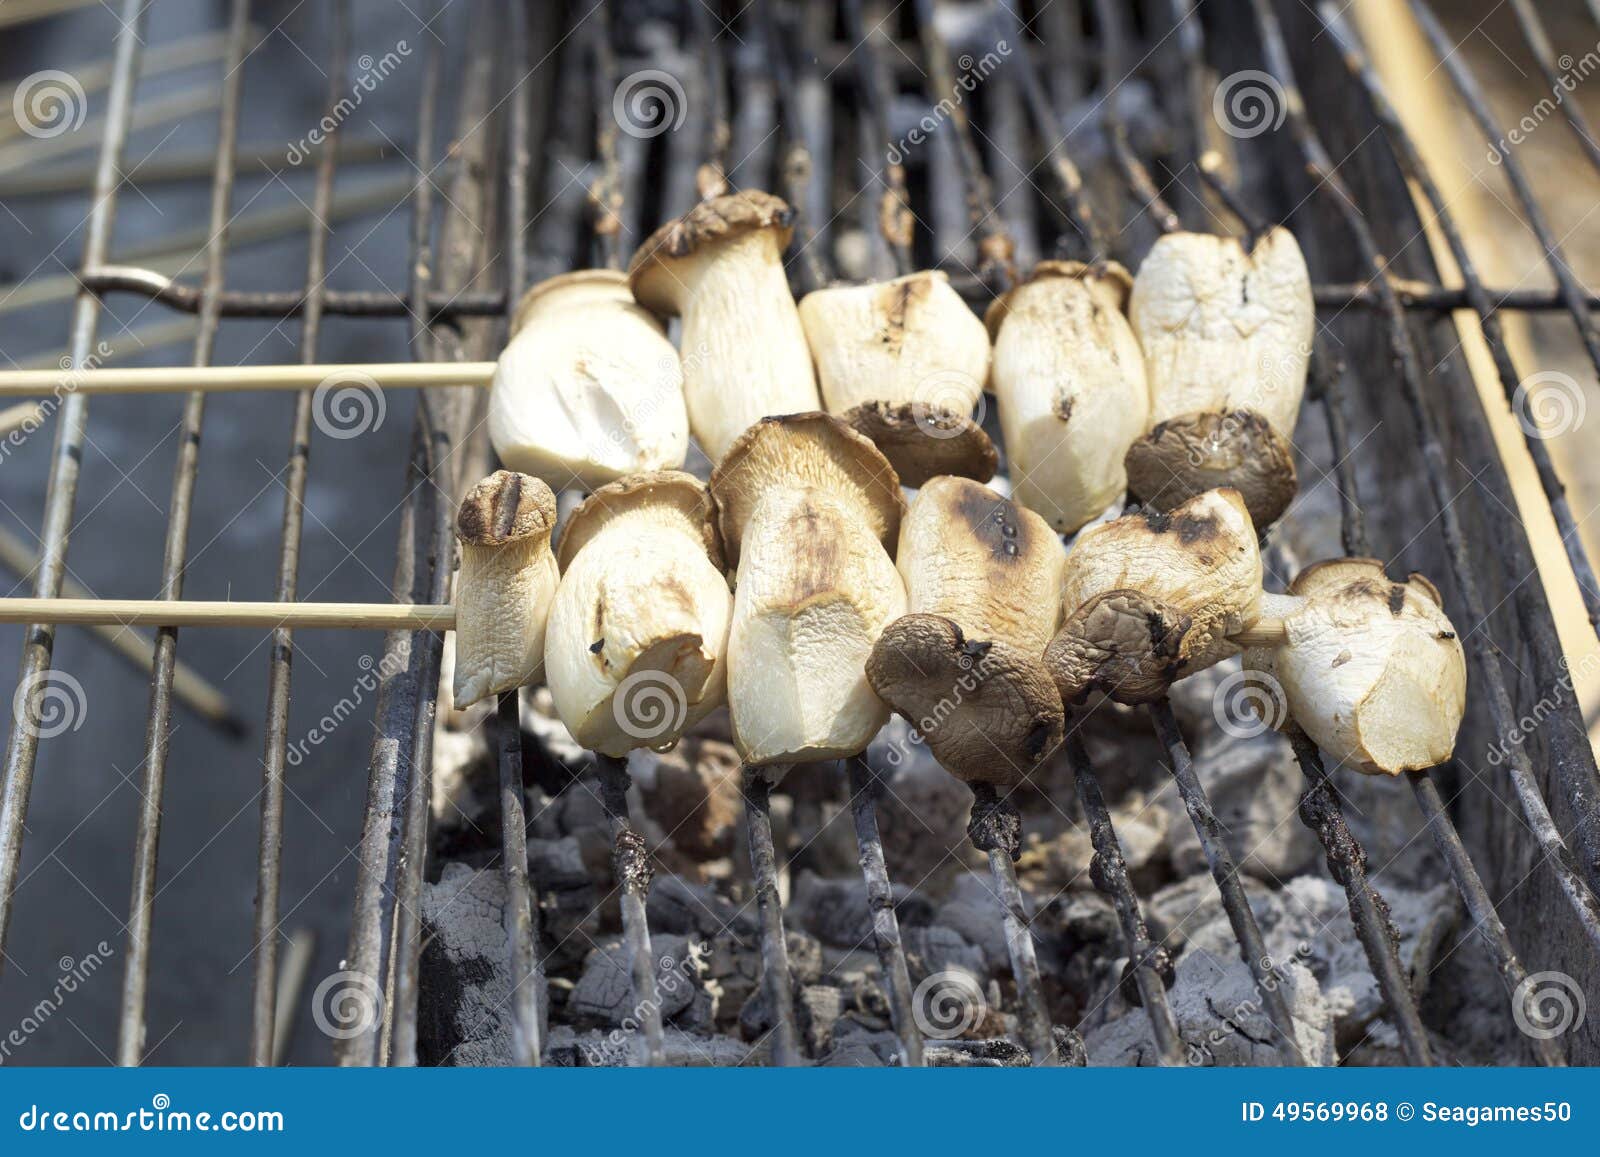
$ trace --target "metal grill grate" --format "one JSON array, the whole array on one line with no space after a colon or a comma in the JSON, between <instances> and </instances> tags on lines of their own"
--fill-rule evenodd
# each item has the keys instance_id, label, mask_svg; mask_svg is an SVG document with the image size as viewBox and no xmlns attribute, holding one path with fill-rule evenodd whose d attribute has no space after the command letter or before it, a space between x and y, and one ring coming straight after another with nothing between
<instances>
[{"instance_id":1,"label":"metal grill grate","mask_svg":"<svg viewBox=\"0 0 1600 1157\"><path fill-rule=\"evenodd\" d=\"M1544 598L1513 506L1458 494L1461 457L1487 444L1486 421L1461 373L1425 357L1457 308L1477 314L1509 401L1523 376L1505 348L1499 314L1510 309L1566 312L1600 370L1594 294L1577 283L1514 155L1503 168L1556 278L1555 292L1488 288L1477 273L1443 198L1338 12L1253 0L1154 0L1135 6L964 4L981 36L1013 44L1006 80L982 92L980 124L958 102L920 170L873 163L890 142L892 105L902 80L919 80L928 106L956 91L933 0L887 15L857 0L834 5L761 1L726 15L689 2L678 15L681 49L704 63L682 73L693 93L684 129L653 145L619 135L608 113L628 43L602 5L496 4L459 45L424 36L415 161L425 175L439 158L442 58L462 54L452 186L443 198L424 175L413 190L409 290L340 292L325 287L328 228L313 224L305 288L245 294L224 284L250 3L231 0L205 279L187 287L154 270L108 264L148 0L124 0L70 346L75 367L93 365L99 295L130 292L199 318L193 364L207 366L224 318L301 318L300 361L314 367L324 317L411 318L414 357L447 363L492 357L510 309L533 279L594 262L615 268L652 219L676 213L725 184L775 185L803 211L790 273L802 290L830 279L827 237L838 218L859 214L879 235L878 272L909 272L928 249L974 302L1006 288L1013 258L1059 252L1131 261L1148 230L1261 228L1273 210L1300 204L1320 309L1366 334L1358 372L1317 344L1311 390L1326 417L1347 553L1365 555L1438 526L1452 610L1469 626L1473 718L1461 742L1517 734L1517 720L1541 698L1578 723ZM422 887L443 634L396 629L387 636L368 786L346 966L381 980L390 1015L336 1046L342 1064L415 1064ZM1600 840L1594 759L1585 742L1534 737L1509 745L1508 775L1565 948L1524 942L1524 951L1593 978L1600 967ZM480 392L434 385L419 394L393 587L396 601L436 606L449 602L453 500L486 463ZM1295 746L1308 785L1300 815L1322 841L1409 1063L1429 1064L1430 1046L1384 905L1316 750ZM117 1060L139 1064L178 635L162 626L156 639ZM545 982L527 863L517 695L503 695L495 719L517 1061L540 1061ZM272 1063L292 628L274 629L265 740L250 1061ZM1095 848L1094 881L1112 900L1161 1063L1183 1063L1183 1042L1166 994L1172 963L1148 931L1086 749L1071 725L1066 749ZM1169 705L1150 716L1287 1059L1303 1059L1262 935ZM1006 828L1016 805L979 791L972 834L989 855L1019 995L1020 1028L1036 1064L1076 1060L1080 1046L1050 1022ZM1376 413L1374 369L1392 356L1406 440L1416 449L1434 509L1385 512L1374 535L1359 500L1350 427ZM905 1064L924 1060L875 812L877 772L863 758L846 762L878 953ZM747 774L745 795L768 996L777 1014L769 1055L780 1065L804 1062L790 985L767 787ZM627 814L625 766L599 759L649 1063L664 1057L645 905L650 865ZM1447 868L1511 992L1528 974L1443 796L1467 788L1447 772L1407 777ZM1205 122L1219 72L1262 68L1284 94L1287 130L1242 148L1248 186L1210 146ZM61 404L34 596L61 596L91 388L71 389ZM0 944L11 917L38 739L21 725L11 732L0 799ZM195 390L185 405L160 597L180 599L206 394ZM1442 285L1424 256L1415 277L1385 259L1389 220L1415 221L1402 179L1420 188L1461 271L1461 287ZM311 391L296 396L276 597L295 600L311 435ZM1591 621L1600 630L1600 591L1546 446L1526 439ZM1143 157L1125 115L1123 77L1175 78L1163 93L1171 139L1160 157ZM1469 68L1421 0L1411 3L1468 109L1491 140L1501 134ZM349 10L345 0L329 5L328 108L348 89ZM332 219L338 130L318 158L312 221ZM20 677L34 680L51 667L54 624L29 627ZM1071 130L1063 112L1074 86L1095 79L1097 121ZM1517 0L1514 11L1542 68L1554 67L1534 6ZM854 133L866 165L835 169L833 139ZM883 50L881 18L915 28L894 60ZM0 373L0 391L25 395L40 379ZM1534 1040L1542 1064L1565 1062L1559 1041ZM1110 159L1083 143L1104 127ZM546 185L532 210L535 156ZM1315 106L1301 94L1297 70L1314 84ZM1260 180L1264 162L1296 179ZM1526 938L1540 918L1521 916L1513 927ZM1385 147L1355 148L1372 127ZM562 192L582 175L588 200ZM932 229L906 230L906 211Z\"/></svg>"}]
</instances>

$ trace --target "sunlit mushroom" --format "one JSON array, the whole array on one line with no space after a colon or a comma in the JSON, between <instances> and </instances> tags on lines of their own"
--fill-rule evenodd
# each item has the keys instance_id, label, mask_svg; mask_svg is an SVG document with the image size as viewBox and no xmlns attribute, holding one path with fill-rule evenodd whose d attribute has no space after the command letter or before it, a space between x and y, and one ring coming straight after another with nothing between
<instances>
[{"instance_id":1,"label":"sunlit mushroom","mask_svg":"<svg viewBox=\"0 0 1600 1157\"><path fill-rule=\"evenodd\" d=\"M662 316L682 316L681 353L684 391L691 431L710 460L718 462L747 427L766 416L819 409L820 403L811 356L781 259L791 237L792 209L782 199L760 191L748 190L700 201L687 215L661 227L639 247L630 264L629 280L637 302Z\"/></svg>"},{"instance_id":2,"label":"sunlit mushroom","mask_svg":"<svg viewBox=\"0 0 1600 1157\"><path fill-rule=\"evenodd\" d=\"M1014 493L1019 502L1040 513L1057 531L1074 532L1105 511L1125 490L1124 458L1130 444L1147 430L1149 405L1143 357L1124 313L1131 280L1121 265L1046 261L991 306L985 318L994 340L992 377Z\"/></svg>"},{"instance_id":3,"label":"sunlit mushroom","mask_svg":"<svg viewBox=\"0 0 1600 1157\"><path fill-rule=\"evenodd\" d=\"M1257 679L1259 693L1249 699L1269 723L1280 728L1295 724L1330 757L1364 772L1393 774L1432 767L1450 759L1465 707L1466 665L1462 645L1433 584L1417 573L1400 582L1388 578L1379 560L1347 558L1317 563L1298 574L1287 596L1265 596L1262 619L1248 634L1256 644L1244 652L1244 665Z\"/></svg>"},{"instance_id":4,"label":"sunlit mushroom","mask_svg":"<svg viewBox=\"0 0 1600 1157\"><path fill-rule=\"evenodd\" d=\"M456 528L460 546L460 567L455 579L455 661L453 691L454 706L459 709L498 692L512 690L532 681L542 666L547 618L558 581L558 567L550 544L557 513L554 495L544 481L503 469L475 484L459 506Z\"/></svg>"},{"instance_id":5,"label":"sunlit mushroom","mask_svg":"<svg viewBox=\"0 0 1600 1157\"><path fill-rule=\"evenodd\" d=\"M664 471L630 476L595 492L569 516L561 532L558 554L562 576L550 613L544 649L546 679L560 718L580 745L608 756L620 757L636 747L669 745L724 700L726 639L732 604L710 497L704 485L688 473Z\"/></svg>"},{"instance_id":6,"label":"sunlit mushroom","mask_svg":"<svg viewBox=\"0 0 1600 1157\"><path fill-rule=\"evenodd\" d=\"M896 563L906 583L908 612L888 626L874 646L866 670L874 690L916 728L941 764L964 781L1015 784L1060 742L1064 718L1061 697L1040 657L1055 631L1065 552L1060 539L1040 516L967 479L940 476L922 487L901 525Z\"/></svg>"},{"instance_id":7,"label":"sunlit mushroom","mask_svg":"<svg viewBox=\"0 0 1600 1157\"><path fill-rule=\"evenodd\" d=\"M890 556L899 531L903 502L896 473L872 443L829 414L809 413L766 419L747 430L718 465L710 481L729 564L736 568L734 607L728 647L728 697L735 743L747 765L778 765L859 754L888 718L888 709L867 682L864 666L882 627L905 611L905 588Z\"/></svg>"},{"instance_id":8,"label":"sunlit mushroom","mask_svg":"<svg viewBox=\"0 0 1600 1157\"><path fill-rule=\"evenodd\" d=\"M808 294L799 304L800 317L816 364L824 406L873 440L895 468L904 486L918 487L935 475L954 474L986 481L994 474L999 458L989 438L970 416L980 398L989 370L990 348L987 330L940 271L922 271L875 284L828 287Z\"/></svg>"},{"instance_id":9,"label":"sunlit mushroom","mask_svg":"<svg viewBox=\"0 0 1600 1157\"><path fill-rule=\"evenodd\" d=\"M1153 702L1175 681L1240 652L1233 637L1260 617L1263 571L1255 529L1238 492L1223 489L1204 492L1167 513L1144 510L1091 528L1078 537L1067 557L1062 588L1062 627L1044 654L1064 700L1077 703L1096 690L1127 705Z\"/></svg>"},{"instance_id":10,"label":"sunlit mushroom","mask_svg":"<svg viewBox=\"0 0 1600 1157\"><path fill-rule=\"evenodd\" d=\"M534 287L522 298L513 325L513 336L495 368L488 409L488 428L495 451L508 467L539 477L557 490L573 485L592 490L629 473L682 466L687 452L688 430L680 360L659 319L635 303L624 274L607 270L584 270L551 278Z\"/></svg>"},{"instance_id":11,"label":"sunlit mushroom","mask_svg":"<svg viewBox=\"0 0 1600 1157\"><path fill-rule=\"evenodd\" d=\"M1247 249L1238 238L1182 232L1160 237L1140 266L1129 304L1129 315L1143 350L1151 397L1150 432L1130 449L1126 463L1130 496L1158 510L1169 510L1208 488L1227 486L1239 490L1256 525L1264 529L1277 519L1295 495L1297 485L1291 442L1303 393L1316 321L1310 276L1293 234L1274 227Z\"/></svg>"}]
</instances>

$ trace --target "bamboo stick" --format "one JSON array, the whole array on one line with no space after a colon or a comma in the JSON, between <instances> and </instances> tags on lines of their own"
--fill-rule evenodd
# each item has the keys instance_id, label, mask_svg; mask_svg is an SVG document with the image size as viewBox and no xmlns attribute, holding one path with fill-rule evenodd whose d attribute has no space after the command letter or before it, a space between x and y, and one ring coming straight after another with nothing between
<instances>
[{"instance_id":1,"label":"bamboo stick","mask_svg":"<svg viewBox=\"0 0 1600 1157\"><path fill-rule=\"evenodd\" d=\"M193 316L183 316L176 319L121 333L101 342L103 360L116 360L150 352L191 339L198 327L198 319ZM45 370L61 373L59 367L66 361L70 361L70 348L61 347L55 350L35 355L26 355L17 362L18 370Z\"/></svg>"},{"instance_id":2,"label":"bamboo stick","mask_svg":"<svg viewBox=\"0 0 1600 1157\"><path fill-rule=\"evenodd\" d=\"M173 689L179 700L202 717L232 733L244 733L245 725L235 712L228 697L180 658L175 665ZM97 623L88 624L93 635L141 671L150 672L153 660L153 643L149 637L119 624ZM0 526L0 563L20 577L27 578L34 574L39 563L38 555L27 543ZM61 589L65 596L74 600L93 601L92 593L68 575L63 575Z\"/></svg>"},{"instance_id":3,"label":"bamboo stick","mask_svg":"<svg viewBox=\"0 0 1600 1157\"><path fill-rule=\"evenodd\" d=\"M45 394L130 394L280 390L297 391L317 388L325 383L338 388L429 388L454 386L487 387L495 370L494 362L434 363L395 363L163 368L126 368L75 370L29 370L0 373L0 397L33 397Z\"/></svg>"},{"instance_id":4,"label":"bamboo stick","mask_svg":"<svg viewBox=\"0 0 1600 1157\"><path fill-rule=\"evenodd\" d=\"M42 424L47 412L37 403L25 402L0 411L0 437L4 437L32 422L36 425Z\"/></svg>"},{"instance_id":5,"label":"bamboo stick","mask_svg":"<svg viewBox=\"0 0 1600 1157\"><path fill-rule=\"evenodd\" d=\"M63 597L54 599L0 598L0 623L109 624L133 626L278 628L308 629L312 628L394 630L452 630L455 624L455 607L448 605L402 604L244 602L184 600L143 600Z\"/></svg>"},{"instance_id":6,"label":"bamboo stick","mask_svg":"<svg viewBox=\"0 0 1600 1157\"><path fill-rule=\"evenodd\" d=\"M103 118L95 118L62 135L37 139L25 136L0 147L0 172L18 172L56 158L94 147L102 139L106 127ZM133 132L189 117L215 108L220 103L220 91L213 86L180 91L144 101L136 109L129 130Z\"/></svg>"},{"instance_id":7,"label":"bamboo stick","mask_svg":"<svg viewBox=\"0 0 1600 1157\"><path fill-rule=\"evenodd\" d=\"M1279 618L1262 618L1243 629L1229 636L1230 641L1242 647L1278 647L1288 642L1287 620Z\"/></svg>"}]
</instances>

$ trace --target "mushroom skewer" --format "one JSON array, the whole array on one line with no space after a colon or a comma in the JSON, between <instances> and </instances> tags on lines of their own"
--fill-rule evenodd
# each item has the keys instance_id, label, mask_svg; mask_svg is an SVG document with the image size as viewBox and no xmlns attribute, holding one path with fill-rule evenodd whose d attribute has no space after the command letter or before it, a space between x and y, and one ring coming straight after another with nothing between
<instances>
[{"instance_id":1,"label":"mushroom skewer","mask_svg":"<svg viewBox=\"0 0 1600 1157\"><path fill-rule=\"evenodd\" d=\"M817 410L819 399L812 359L783 266L793 212L785 200L764 192L748 190L703 200L681 218L662 226L641 245L630 263L629 281L638 304L663 316L681 315L683 387L691 429L710 460L718 463L747 428L768 415Z\"/></svg>"},{"instance_id":2,"label":"mushroom skewer","mask_svg":"<svg viewBox=\"0 0 1600 1157\"><path fill-rule=\"evenodd\" d=\"M1016 787L1063 738L1063 703L1039 656L1056 627L1064 549L1044 519L968 479L940 477L923 487L901 525L897 564L907 585L909 613L887 627L874 646L866 668L868 680L886 702L910 721L945 768L970 785L975 797L969 836L988 857L1005 914L1008 946L1020 976L1037 976L1031 933L1013 863L1020 853L1021 819L1014 804L996 789ZM1019 983L1023 1031L1037 1064L1056 1063L1056 1048L1041 988Z\"/></svg>"}]
</instances>

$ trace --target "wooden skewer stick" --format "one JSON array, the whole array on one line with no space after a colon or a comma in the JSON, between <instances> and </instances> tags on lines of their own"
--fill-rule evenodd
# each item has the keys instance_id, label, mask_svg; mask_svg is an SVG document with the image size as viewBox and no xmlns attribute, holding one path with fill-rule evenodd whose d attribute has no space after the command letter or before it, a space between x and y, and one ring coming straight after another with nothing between
<instances>
[{"instance_id":1,"label":"wooden skewer stick","mask_svg":"<svg viewBox=\"0 0 1600 1157\"><path fill-rule=\"evenodd\" d=\"M24 402L0 411L0 438L28 425L31 421L36 425L42 424L47 414L38 403Z\"/></svg>"},{"instance_id":2,"label":"wooden skewer stick","mask_svg":"<svg viewBox=\"0 0 1600 1157\"><path fill-rule=\"evenodd\" d=\"M1231 641L1243 647L1255 647L1262 646L1273 647L1280 646L1288 641L1287 620L1279 618L1264 618L1259 619L1242 630L1229 636Z\"/></svg>"},{"instance_id":3,"label":"wooden skewer stick","mask_svg":"<svg viewBox=\"0 0 1600 1157\"><path fill-rule=\"evenodd\" d=\"M333 390L360 389L432 388L453 386L488 387L496 367L494 362L436 363L403 363L307 365L11 371L0 374L0 397L33 397L51 393L120 394L219 392L316 389L326 383Z\"/></svg>"},{"instance_id":4,"label":"wooden skewer stick","mask_svg":"<svg viewBox=\"0 0 1600 1157\"><path fill-rule=\"evenodd\" d=\"M182 600L136 600L93 598L0 598L0 623L115 624L126 626L308 628L399 630L453 630L456 617L453 605L249 602Z\"/></svg>"}]
</instances>

